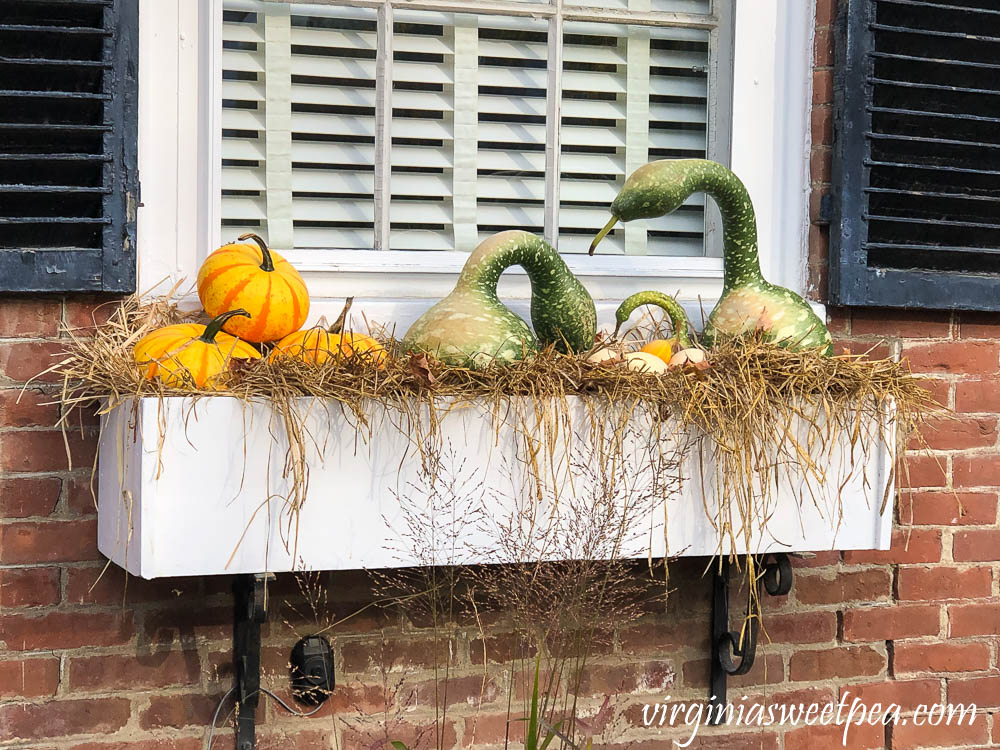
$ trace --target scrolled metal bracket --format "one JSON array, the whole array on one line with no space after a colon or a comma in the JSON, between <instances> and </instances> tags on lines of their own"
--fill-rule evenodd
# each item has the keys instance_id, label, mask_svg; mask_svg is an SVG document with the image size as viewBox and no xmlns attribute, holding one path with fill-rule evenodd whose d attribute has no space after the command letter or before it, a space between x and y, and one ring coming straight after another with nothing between
<instances>
[{"instance_id":1,"label":"scrolled metal bracket","mask_svg":"<svg viewBox=\"0 0 1000 750\"><path fill-rule=\"evenodd\" d=\"M729 676L746 674L753 667L758 643L759 619L748 611L741 631L730 630L729 617L729 590L730 562L726 557L713 574L713 586L711 636L711 668L709 692L709 714L712 725L721 723L727 701L727 684ZM787 595L791 589L793 577L790 561L787 554L775 553L761 557L758 563L763 569L760 579L765 591L772 596Z\"/></svg>"}]
</instances>

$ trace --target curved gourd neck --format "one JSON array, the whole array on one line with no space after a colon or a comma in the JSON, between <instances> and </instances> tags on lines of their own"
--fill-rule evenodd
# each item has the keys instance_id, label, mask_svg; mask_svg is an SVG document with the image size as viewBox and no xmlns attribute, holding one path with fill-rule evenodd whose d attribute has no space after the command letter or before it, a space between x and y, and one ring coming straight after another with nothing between
<instances>
[{"instance_id":1,"label":"curved gourd neck","mask_svg":"<svg viewBox=\"0 0 1000 750\"><path fill-rule=\"evenodd\" d=\"M689 321L683 307L672 297L663 293L654 291L648 291L635 293L623 301L616 312L617 332L638 306L653 305L660 307L670 319L674 336L682 349L690 348L694 345L689 335Z\"/></svg>"},{"instance_id":2,"label":"curved gourd neck","mask_svg":"<svg viewBox=\"0 0 1000 750\"><path fill-rule=\"evenodd\" d=\"M750 283L763 281L759 263L756 221L753 206L745 186L730 170L713 162L705 162L703 168L692 170L683 183L688 195L698 192L703 192L712 197L718 206L722 217L724 264L724 289L727 290Z\"/></svg>"},{"instance_id":3,"label":"curved gourd neck","mask_svg":"<svg viewBox=\"0 0 1000 750\"><path fill-rule=\"evenodd\" d=\"M466 288L473 287L484 293L495 296L500 276L509 266L520 265L525 269L531 283L533 294L544 294L547 286L555 283L556 277L551 273L553 268L548 258L555 256L555 251L538 237L525 233L503 233L509 236L499 236L483 242L472 254L462 271L457 286Z\"/></svg>"}]
</instances>

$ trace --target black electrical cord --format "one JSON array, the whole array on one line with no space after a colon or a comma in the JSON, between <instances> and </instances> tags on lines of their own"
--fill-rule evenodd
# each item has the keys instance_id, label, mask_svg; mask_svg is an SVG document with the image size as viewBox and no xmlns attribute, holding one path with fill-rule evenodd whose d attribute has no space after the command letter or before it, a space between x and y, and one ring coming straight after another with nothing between
<instances>
[{"instance_id":1,"label":"black electrical cord","mask_svg":"<svg viewBox=\"0 0 1000 750\"><path fill-rule=\"evenodd\" d=\"M322 704L317 706L309 712L300 712L291 707L278 696L266 688L261 688L255 692L263 694L277 702L280 706L293 715L300 717L309 717L316 713L322 708ZM214 742L214 734L217 728L217 720L225 701L235 692L236 687L229 689L221 698L213 716L208 739L207 750L211 750ZM251 696L256 693L250 693Z\"/></svg>"}]
</instances>

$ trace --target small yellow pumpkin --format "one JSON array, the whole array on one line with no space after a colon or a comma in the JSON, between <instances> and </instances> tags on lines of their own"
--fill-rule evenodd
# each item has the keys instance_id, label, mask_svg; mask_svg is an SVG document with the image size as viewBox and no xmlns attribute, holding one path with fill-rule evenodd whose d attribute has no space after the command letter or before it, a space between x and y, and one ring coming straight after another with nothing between
<instances>
[{"instance_id":1,"label":"small yellow pumpkin","mask_svg":"<svg viewBox=\"0 0 1000 750\"><path fill-rule=\"evenodd\" d=\"M301 328L307 317L309 309L309 298L305 283L300 274L279 254L268 249L266 243L255 233L240 235L239 240L252 239L254 244L238 242L225 245L208 256L199 271L197 283L198 294L205 311L212 317L234 308L247 309L251 315L249 320L234 319L227 322L225 330L247 341L259 343L277 340Z\"/></svg>"},{"instance_id":2,"label":"small yellow pumpkin","mask_svg":"<svg viewBox=\"0 0 1000 750\"><path fill-rule=\"evenodd\" d=\"M660 358L665 362L669 362L678 343L676 338L660 339L653 340L642 347L640 351L651 354Z\"/></svg>"},{"instance_id":3,"label":"small yellow pumpkin","mask_svg":"<svg viewBox=\"0 0 1000 750\"><path fill-rule=\"evenodd\" d=\"M293 357L317 364L322 364L331 359L345 359L357 357L372 364L378 369L384 369L387 353L383 345L370 336L357 333L337 333L319 326L313 328L297 331L286 336L276 343L269 358L273 361L280 357Z\"/></svg>"},{"instance_id":4,"label":"small yellow pumpkin","mask_svg":"<svg viewBox=\"0 0 1000 750\"><path fill-rule=\"evenodd\" d=\"M293 332L277 342L269 357L271 362L280 357L293 357L317 364L323 364L332 358L336 359L360 357L378 369L383 369L387 353L384 347L372 337L355 333L343 333L354 298L348 297L336 321L328 329L320 326L305 330Z\"/></svg>"},{"instance_id":5,"label":"small yellow pumpkin","mask_svg":"<svg viewBox=\"0 0 1000 750\"><path fill-rule=\"evenodd\" d=\"M225 372L231 359L260 359L260 353L247 343L220 331L225 322L235 316L250 317L246 310L231 310L217 316L208 325L192 324L180 324L168 326L154 331L141 339L134 347L133 355L136 362L146 367L145 375L147 379L158 378L166 384L175 387L195 386L199 388L220 388L216 382L220 374Z\"/></svg>"}]
</instances>

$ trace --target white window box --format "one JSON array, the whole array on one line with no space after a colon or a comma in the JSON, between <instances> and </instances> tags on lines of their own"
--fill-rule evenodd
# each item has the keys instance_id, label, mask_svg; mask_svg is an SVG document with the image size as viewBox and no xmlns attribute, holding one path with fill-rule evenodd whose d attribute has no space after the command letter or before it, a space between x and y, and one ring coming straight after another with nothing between
<instances>
[{"instance_id":1,"label":"white window box","mask_svg":"<svg viewBox=\"0 0 1000 750\"><path fill-rule=\"evenodd\" d=\"M288 447L281 419L265 401L248 406L231 397L173 398L128 401L105 416L99 456L99 549L115 563L142 577L378 568L414 565L421 561L404 550L405 522L396 493L419 503L419 456L390 413L375 414L370 441L364 442L339 406L303 399L307 428L315 439L307 458L309 473L308 495L297 520L289 516L283 497L292 483L282 476ZM888 548L892 521L891 452L887 445L861 439L852 451L846 440L824 457L827 480L818 486L793 473L782 478L771 499L763 530L759 514L747 535L737 531L735 553L751 553ZM711 475L711 465L699 469L698 451L692 451L680 469L685 481L666 503L666 535L663 506L634 521L645 530L624 552L631 557L705 556L730 551L729 536L721 538L709 517L717 512L711 488L703 489L701 477ZM450 411L440 424L442 438L488 488L512 488L512 476L502 468L519 453L513 431L503 426L495 434L488 413L474 406ZM499 492L510 501L495 500L495 518L510 514L519 491ZM480 529L466 528L463 539L479 547L489 542ZM559 481L562 492L587 493L582 482ZM574 403L577 425L586 420L583 404ZM470 563L492 561L463 555L460 559L439 561Z\"/></svg>"}]
</instances>

